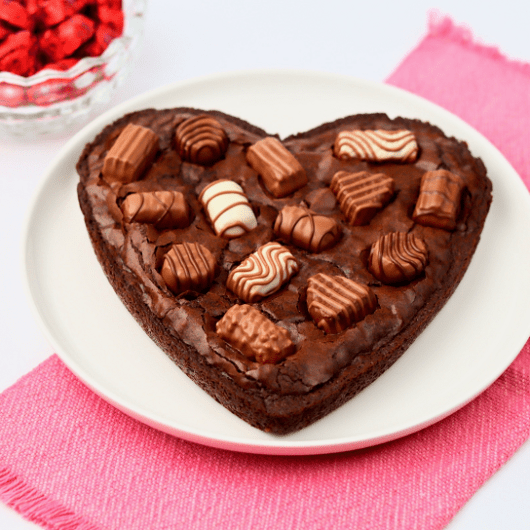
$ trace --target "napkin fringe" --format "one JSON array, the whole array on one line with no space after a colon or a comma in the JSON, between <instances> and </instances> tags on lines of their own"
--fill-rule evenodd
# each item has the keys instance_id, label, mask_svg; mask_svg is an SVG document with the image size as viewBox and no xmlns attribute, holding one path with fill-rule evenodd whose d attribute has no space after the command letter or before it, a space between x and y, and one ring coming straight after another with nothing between
<instances>
[{"instance_id":1,"label":"napkin fringe","mask_svg":"<svg viewBox=\"0 0 530 530\"><path fill-rule=\"evenodd\" d=\"M47 497L36 489L31 487L9 470L4 468L0 468L0 500L30 521L36 523L49 530L102 530L96 526L80 517L72 511L65 508L57 502Z\"/></svg>"},{"instance_id":2,"label":"napkin fringe","mask_svg":"<svg viewBox=\"0 0 530 530\"><path fill-rule=\"evenodd\" d=\"M428 26L427 37L444 38L458 43L467 48L480 52L483 56L487 56L494 60L501 60L508 63L513 67L530 76L530 63L508 57L508 56L500 51L498 47L482 43L474 34L472 30L463 24L457 24L447 15L445 15L436 9L433 9L428 12Z\"/></svg>"}]
</instances>

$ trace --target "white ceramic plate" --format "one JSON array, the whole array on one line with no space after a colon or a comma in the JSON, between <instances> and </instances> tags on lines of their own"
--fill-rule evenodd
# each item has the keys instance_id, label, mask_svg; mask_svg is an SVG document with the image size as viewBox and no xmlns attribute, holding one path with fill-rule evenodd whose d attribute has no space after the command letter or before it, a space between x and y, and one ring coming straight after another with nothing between
<instances>
[{"instance_id":1,"label":"white ceramic plate","mask_svg":"<svg viewBox=\"0 0 530 530\"><path fill-rule=\"evenodd\" d=\"M530 198L517 174L496 148L477 132L450 113L418 97L386 85L346 77L308 72L274 71L251 71L212 76L164 87L116 107L87 126L64 147L46 173L30 210L25 234L24 257L27 285L35 313L60 357L77 376L102 397L126 413L158 429L192 441L227 449L266 454L312 454L336 452L369 446L406 435L444 418L482 392L509 366L530 334L530 207ZM192 383L141 330L110 287L93 253L77 201L75 164L83 147L105 125L129 111L147 107L163 107L192 106L204 109L217 109L241 117L271 132L285 136L349 114L379 111L431 121L449 134L466 140L474 154L483 158L494 185L494 198L480 244L463 281L445 307L401 359L377 381L344 406L313 425L294 434L280 437L258 431L230 413Z\"/></svg>"}]
</instances>

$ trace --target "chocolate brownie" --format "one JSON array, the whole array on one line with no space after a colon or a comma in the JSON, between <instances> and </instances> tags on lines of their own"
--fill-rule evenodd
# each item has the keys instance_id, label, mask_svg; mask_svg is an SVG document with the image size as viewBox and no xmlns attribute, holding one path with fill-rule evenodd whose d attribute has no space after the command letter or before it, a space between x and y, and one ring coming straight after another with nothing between
<instances>
[{"instance_id":1,"label":"chocolate brownie","mask_svg":"<svg viewBox=\"0 0 530 530\"><path fill-rule=\"evenodd\" d=\"M349 116L284 139L225 113L187 108L148 109L127 115L106 127L84 150L77 165L79 175L78 196L94 250L112 286L143 329L188 376L230 411L257 428L279 435L298 430L336 409L377 378L397 360L447 301L465 273L479 240L491 200L491 184L482 161L471 154L465 142L446 137L440 129L423 121L372 114Z\"/></svg>"}]
</instances>

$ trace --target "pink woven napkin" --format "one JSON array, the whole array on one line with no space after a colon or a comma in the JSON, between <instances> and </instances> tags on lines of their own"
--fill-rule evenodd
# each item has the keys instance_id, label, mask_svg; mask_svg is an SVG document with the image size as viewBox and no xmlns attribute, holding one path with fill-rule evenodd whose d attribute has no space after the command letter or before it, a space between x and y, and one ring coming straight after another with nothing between
<instances>
[{"instance_id":1,"label":"pink woven napkin","mask_svg":"<svg viewBox=\"0 0 530 530\"><path fill-rule=\"evenodd\" d=\"M494 473L530 435L530 340L508 370L487 390L470 404L441 422L408 437L370 449L335 455L312 457L278 457L241 454L200 446L163 434L124 415L93 394L69 372L54 355L0 396L0 499L45 528L77 530L214 529L329 528L412 529L430 530L443 528L486 479ZM427 35L392 75L388 82L411 90L438 103L464 118L492 141L502 150L529 186L530 150L530 67L505 60L496 50L475 44L468 33L447 20L431 22Z\"/></svg>"}]
</instances>

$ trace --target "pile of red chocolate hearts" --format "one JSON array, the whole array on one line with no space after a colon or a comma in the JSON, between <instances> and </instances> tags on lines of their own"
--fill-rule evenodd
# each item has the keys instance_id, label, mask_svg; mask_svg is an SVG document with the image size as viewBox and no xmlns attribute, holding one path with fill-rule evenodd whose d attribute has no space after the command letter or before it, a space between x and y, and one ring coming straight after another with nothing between
<instances>
[{"instance_id":1,"label":"pile of red chocolate hearts","mask_svg":"<svg viewBox=\"0 0 530 530\"><path fill-rule=\"evenodd\" d=\"M122 34L124 20L121 0L0 0L0 72L4 71L27 77L47 68L58 70L67 70L84 57L93 57L101 55L113 39Z\"/></svg>"}]
</instances>

